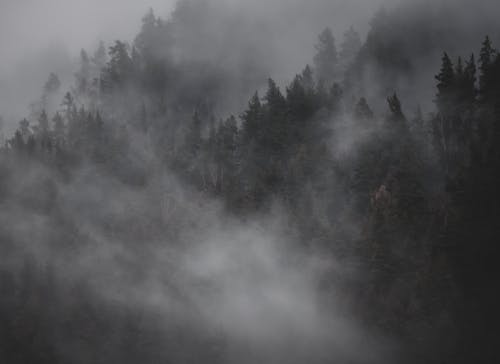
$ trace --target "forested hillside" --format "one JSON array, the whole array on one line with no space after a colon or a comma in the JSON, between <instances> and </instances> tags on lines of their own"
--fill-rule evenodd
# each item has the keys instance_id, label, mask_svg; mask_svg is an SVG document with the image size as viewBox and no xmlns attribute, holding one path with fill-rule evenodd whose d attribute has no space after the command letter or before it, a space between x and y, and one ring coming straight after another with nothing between
<instances>
[{"instance_id":1,"label":"forested hillside","mask_svg":"<svg viewBox=\"0 0 500 364\"><path fill-rule=\"evenodd\" d=\"M497 306L495 269L499 255L500 177L500 53L487 35L476 48L456 57L441 48L431 96L412 88L421 74L415 54L433 55L438 43L429 32L408 31L413 41L394 36L416 27L397 12L378 12L365 39L352 28L337 36L328 28L319 34L311 59L288 85L280 85L263 72L257 65L264 54L252 54L253 44L195 43L188 26L202 23L210 9L206 2L180 1L169 20L160 18L151 11L144 16L139 34L132 42L120 41L82 52L71 89L63 89L57 73L50 74L40 97L0 151L0 362L13 363L495 363ZM226 113L251 94L246 108L234 115ZM226 59L229 54L254 56ZM433 105L423 112L417 105Z\"/></svg>"}]
</instances>

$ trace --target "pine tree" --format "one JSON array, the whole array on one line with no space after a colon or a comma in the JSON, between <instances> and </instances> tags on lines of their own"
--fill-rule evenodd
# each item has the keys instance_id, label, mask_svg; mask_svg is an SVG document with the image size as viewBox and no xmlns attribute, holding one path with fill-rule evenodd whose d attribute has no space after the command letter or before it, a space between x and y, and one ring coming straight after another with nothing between
<instances>
[{"instance_id":1,"label":"pine tree","mask_svg":"<svg viewBox=\"0 0 500 364\"><path fill-rule=\"evenodd\" d=\"M482 102L487 102L493 95L491 94L492 86L490 82L490 72L496 51L493 49L492 44L490 39L487 35L484 41L483 40L481 51L480 49L479 67L480 71L479 84L479 91L481 98Z\"/></svg>"},{"instance_id":2,"label":"pine tree","mask_svg":"<svg viewBox=\"0 0 500 364\"><path fill-rule=\"evenodd\" d=\"M43 135L48 133L49 129L49 123L47 114L45 110L42 110L42 111L38 119L38 132Z\"/></svg>"},{"instance_id":3,"label":"pine tree","mask_svg":"<svg viewBox=\"0 0 500 364\"><path fill-rule=\"evenodd\" d=\"M268 88L266 94L264 98L269 109L273 111L283 111L286 105L286 102L279 88L273 79L268 79Z\"/></svg>"},{"instance_id":4,"label":"pine tree","mask_svg":"<svg viewBox=\"0 0 500 364\"><path fill-rule=\"evenodd\" d=\"M75 91L76 95L80 97L86 95L89 90L91 79L91 63L86 51L83 48L80 52L80 67L79 71L75 75L76 82Z\"/></svg>"},{"instance_id":5,"label":"pine tree","mask_svg":"<svg viewBox=\"0 0 500 364\"><path fill-rule=\"evenodd\" d=\"M247 110L243 113L242 118L243 122L242 127L242 140L245 144L252 140L258 139L261 131L262 123L263 112L262 107L258 93L256 92L253 96L248 105Z\"/></svg>"},{"instance_id":6,"label":"pine tree","mask_svg":"<svg viewBox=\"0 0 500 364\"><path fill-rule=\"evenodd\" d=\"M438 92L435 100L439 111L444 115L448 115L453 109L455 105L455 73L452 61L450 59L447 53L443 53L442 62L440 73L434 77L438 82L437 86Z\"/></svg>"},{"instance_id":7,"label":"pine tree","mask_svg":"<svg viewBox=\"0 0 500 364\"><path fill-rule=\"evenodd\" d=\"M55 73L50 73L49 77L47 81L44 86L44 93L45 93L49 94L58 92L59 89L61 85L61 83L58 77Z\"/></svg>"},{"instance_id":8,"label":"pine tree","mask_svg":"<svg viewBox=\"0 0 500 364\"><path fill-rule=\"evenodd\" d=\"M103 70L106 65L107 61L107 55L106 48L104 42L100 41L98 47L95 52L91 60L91 62L94 68L93 73L98 75Z\"/></svg>"},{"instance_id":9,"label":"pine tree","mask_svg":"<svg viewBox=\"0 0 500 364\"><path fill-rule=\"evenodd\" d=\"M283 152L286 144L288 130L286 123L286 113L287 107L286 100L273 79L268 79L268 88L264 100L266 101L265 108L265 121L263 124L263 130L262 132L264 145L267 150L277 157Z\"/></svg>"},{"instance_id":10,"label":"pine tree","mask_svg":"<svg viewBox=\"0 0 500 364\"><path fill-rule=\"evenodd\" d=\"M301 74L301 78L300 79L303 87L307 90L313 90L315 86L313 70L312 69L308 64L304 69Z\"/></svg>"},{"instance_id":11,"label":"pine tree","mask_svg":"<svg viewBox=\"0 0 500 364\"><path fill-rule=\"evenodd\" d=\"M70 92L67 92L65 95L61 104L61 106L63 106L65 110L65 116L67 121L69 122L71 118L72 111L75 106L74 98Z\"/></svg>"},{"instance_id":12,"label":"pine tree","mask_svg":"<svg viewBox=\"0 0 500 364\"><path fill-rule=\"evenodd\" d=\"M286 99L288 106L288 116L292 119L296 121L304 121L311 117L314 112L314 106L313 101L314 94L307 92L303 85L302 79L300 76L296 76L292 83L286 90Z\"/></svg>"},{"instance_id":13,"label":"pine tree","mask_svg":"<svg viewBox=\"0 0 500 364\"><path fill-rule=\"evenodd\" d=\"M318 81L322 80L329 88L336 79L337 75L338 57L335 43L335 39L330 28L326 28L318 37L318 42L316 46L316 54L314 58L315 71Z\"/></svg>"},{"instance_id":14,"label":"pine tree","mask_svg":"<svg viewBox=\"0 0 500 364\"><path fill-rule=\"evenodd\" d=\"M373 119L374 115L373 111L371 109L368 104L366 99L363 96L358 102L355 107L354 112L354 116L359 120L369 120Z\"/></svg>"},{"instance_id":15,"label":"pine tree","mask_svg":"<svg viewBox=\"0 0 500 364\"><path fill-rule=\"evenodd\" d=\"M63 118L59 112L58 113L57 111L52 120L54 127L53 126L55 138L59 141L63 140L65 136L65 126Z\"/></svg>"},{"instance_id":16,"label":"pine tree","mask_svg":"<svg viewBox=\"0 0 500 364\"><path fill-rule=\"evenodd\" d=\"M391 113L391 115L390 119L393 121L400 122L405 120L406 119L402 111L401 103L396 93L393 94L393 95L387 98L389 109Z\"/></svg>"},{"instance_id":17,"label":"pine tree","mask_svg":"<svg viewBox=\"0 0 500 364\"><path fill-rule=\"evenodd\" d=\"M134 42L134 44L137 48L141 55L147 59L150 59L154 50L157 33L157 27L158 23L155 15L153 9L150 8L148 12L142 19L142 23L141 30Z\"/></svg>"},{"instance_id":18,"label":"pine tree","mask_svg":"<svg viewBox=\"0 0 500 364\"><path fill-rule=\"evenodd\" d=\"M37 113L41 112L40 108L41 109L49 110L53 107L54 97L58 94L61 84L61 83L58 77L55 73L50 73L49 77L44 86L42 95L41 100L41 105Z\"/></svg>"},{"instance_id":19,"label":"pine tree","mask_svg":"<svg viewBox=\"0 0 500 364\"><path fill-rule=\"evenodd\" d=\"M344 33L344 37L343 41L341 45L341 49L339 57L340 62L345 70L354 61L360 50L362 46L361 38L360 38L359 34L355 31L353 27L351 26L348 31Z\"/></svg>"},{"instance_id":20,"label":"pine tree","mask_svg":"<svg viewBox=\"0 0 500 364\"><path fill-rule=\"evenodd\" d=\"M474 54L472 54L470 58L466 63L464 71L463 89L462 94L463 99L470 107L475 103L478 91L476 85L477 79L476 75L477 71Z\"/></svg>"},{"instance_id":21,"label":"pine tree","mask_svg":"<svg viewBox=\"0 0 500 364\"><path fill-rule=\"evenodd\" d=\"M125 43L117 40L114 45L109 48L109 54L110 58L103 72L101 88L104 92L110 92L115 89L122 89L127 83L131 81L134 73L134 66L128 51L128 45Z\"/></svg>"}]
</instances>

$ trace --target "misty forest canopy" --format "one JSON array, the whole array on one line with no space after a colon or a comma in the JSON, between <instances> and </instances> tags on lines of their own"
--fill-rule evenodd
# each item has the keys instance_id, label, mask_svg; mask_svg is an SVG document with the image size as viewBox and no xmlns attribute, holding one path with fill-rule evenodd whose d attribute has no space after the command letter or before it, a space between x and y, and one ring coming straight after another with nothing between
<instances>
[{"instance_id":1,"label":"misty forest canopy","mask_svg":"<svg viewBox=\"0 0 500 364\"><path fill-rule=\"evenodd\" d=\"M323 270L311 290L327 313L333 304L376 336L399 343L391 355L415 363L472 363L493 361L493 316L498 307L492 293L496 288L492 276L498 256L500 181L500 55L489 37L462 56L441 53L430 100L412 97L407 83L401 96L397 87L420 73L412 58L436 47L437 41L427 36L425 27L414 27L409 40L397 36L407 31L398 11L379 10L364 41L352 26L337 37L329 27L319 34L310 63L283 87L262 72L249 44L230 45L236 49L231 60L223 44L207 43L195 31L211 26L203 15L214 10L205 2L180 1L168 21L148 12L134 41L99 45L94 52L81 51L72 87L64 90L57 74L51 72L39 98L0 151L0 247L4 262L0 263L0 361L8 363L210 363L237 362L241 347L234 344L231 327L201 328L177 314L170 325L161 325L153 309L140 309L128 295L151 279L150 254L164 245L182 251L190 249L190 238L205 233L197 211L215 207L222 221L247 224L256 219L272 224L278 214L290 249L350 268ZM316 363L331 357L343 363L377 362L355 354L360 348L341 354L313 346L301 362ZM161 284L187 308L192 304L168 258ZM127 282L115 302L102 295L101 279L112 286L117 282ZM246 107L237 116L223 112L231 100L249 96ZM91 258L105 263L95 268L79 259L95 250L117 258ZM260 357L261 362L274 362L281 348L274 348ZM431 103L434 109L424 113L417 105Z\"/></svg>"}]
</instances>

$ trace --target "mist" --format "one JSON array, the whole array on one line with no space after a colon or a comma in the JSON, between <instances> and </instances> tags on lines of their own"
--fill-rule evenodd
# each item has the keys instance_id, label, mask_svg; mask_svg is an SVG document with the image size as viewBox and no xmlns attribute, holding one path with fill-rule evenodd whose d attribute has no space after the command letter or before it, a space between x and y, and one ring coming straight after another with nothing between
<instances>
[{"instance_id":1,"label":"mist","mask_svg":"<svg viewBox=\"0 0 500 364\"><path fill-rule=\"evenodd\" d=\"M493 268L497 261L499 141L500 31L496 1L479 0L472 11L467 1L335 0L228 0L70 1L0 0L0 241L0 362L15 363L444 363L494 362L497 357Z\"/></svg>"},{"instance_id":2,"label":"mist","mask_svg":"<svg viewBox=\"0 0 500 364\"><path fill-rule=\"evenodd\" d=\"M107 0L103 2L84 2L76 0L62 2L49 0L39 1L16 1L2 0L0 18L0 41L3 57L0 67L0 113L8 120L20 119L27 113L27 105L35 101L42 89L47 76L51 72L58 74L65 85L70 85L78 62L77 56L81 48L91 51L103 40L108 46L116 39L131 41L140 28L140 19L151 7L157 15L167 20L175 5L173 0L156 0L147 2ZM352 25L356 25L363 33L367 31L370 17L382 1L334 1L316 0L312 3L276 0L272 1L255 1L250 4L239 1L219 1L211 2L214 13L204 15L203 21L212 24L214 37L228 37L227 33L217 27L237 18L248 28L239 37L248 37L263 43L259 45L259 57L267 77L274 74L284 82L290 80L301 66L311 62L310 55L313 50L317 34L326 26L331 26L339 36ZM11 133L14 126L7 124L6 129ZM286 65L283 69L283 59Z\"/></svg>"}]
</instances>

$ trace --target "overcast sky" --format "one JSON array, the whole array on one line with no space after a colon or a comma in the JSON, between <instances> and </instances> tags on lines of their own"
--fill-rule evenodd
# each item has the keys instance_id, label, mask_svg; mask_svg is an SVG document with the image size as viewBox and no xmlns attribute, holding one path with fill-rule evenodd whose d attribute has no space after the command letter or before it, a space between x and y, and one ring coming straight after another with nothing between
<instances>
[{"instance_id":1,"label":"overcast sky","mask_svg":"<svg viewBox=\"0 0 500 364\"><path fill-rule=\"evenodd\" d=\"M161 15L168 14L174 0L142 0L138 1L108 0L0 0L0 44L2 51L2 59L0 66L4 69L10 65L12 61L17 61L28 53L33 53L51 44L65 44L72 52L83 47L90 47L102 38L130 38L139 29L141 16L152 6Z\"/></svg>"}]
</instances>

